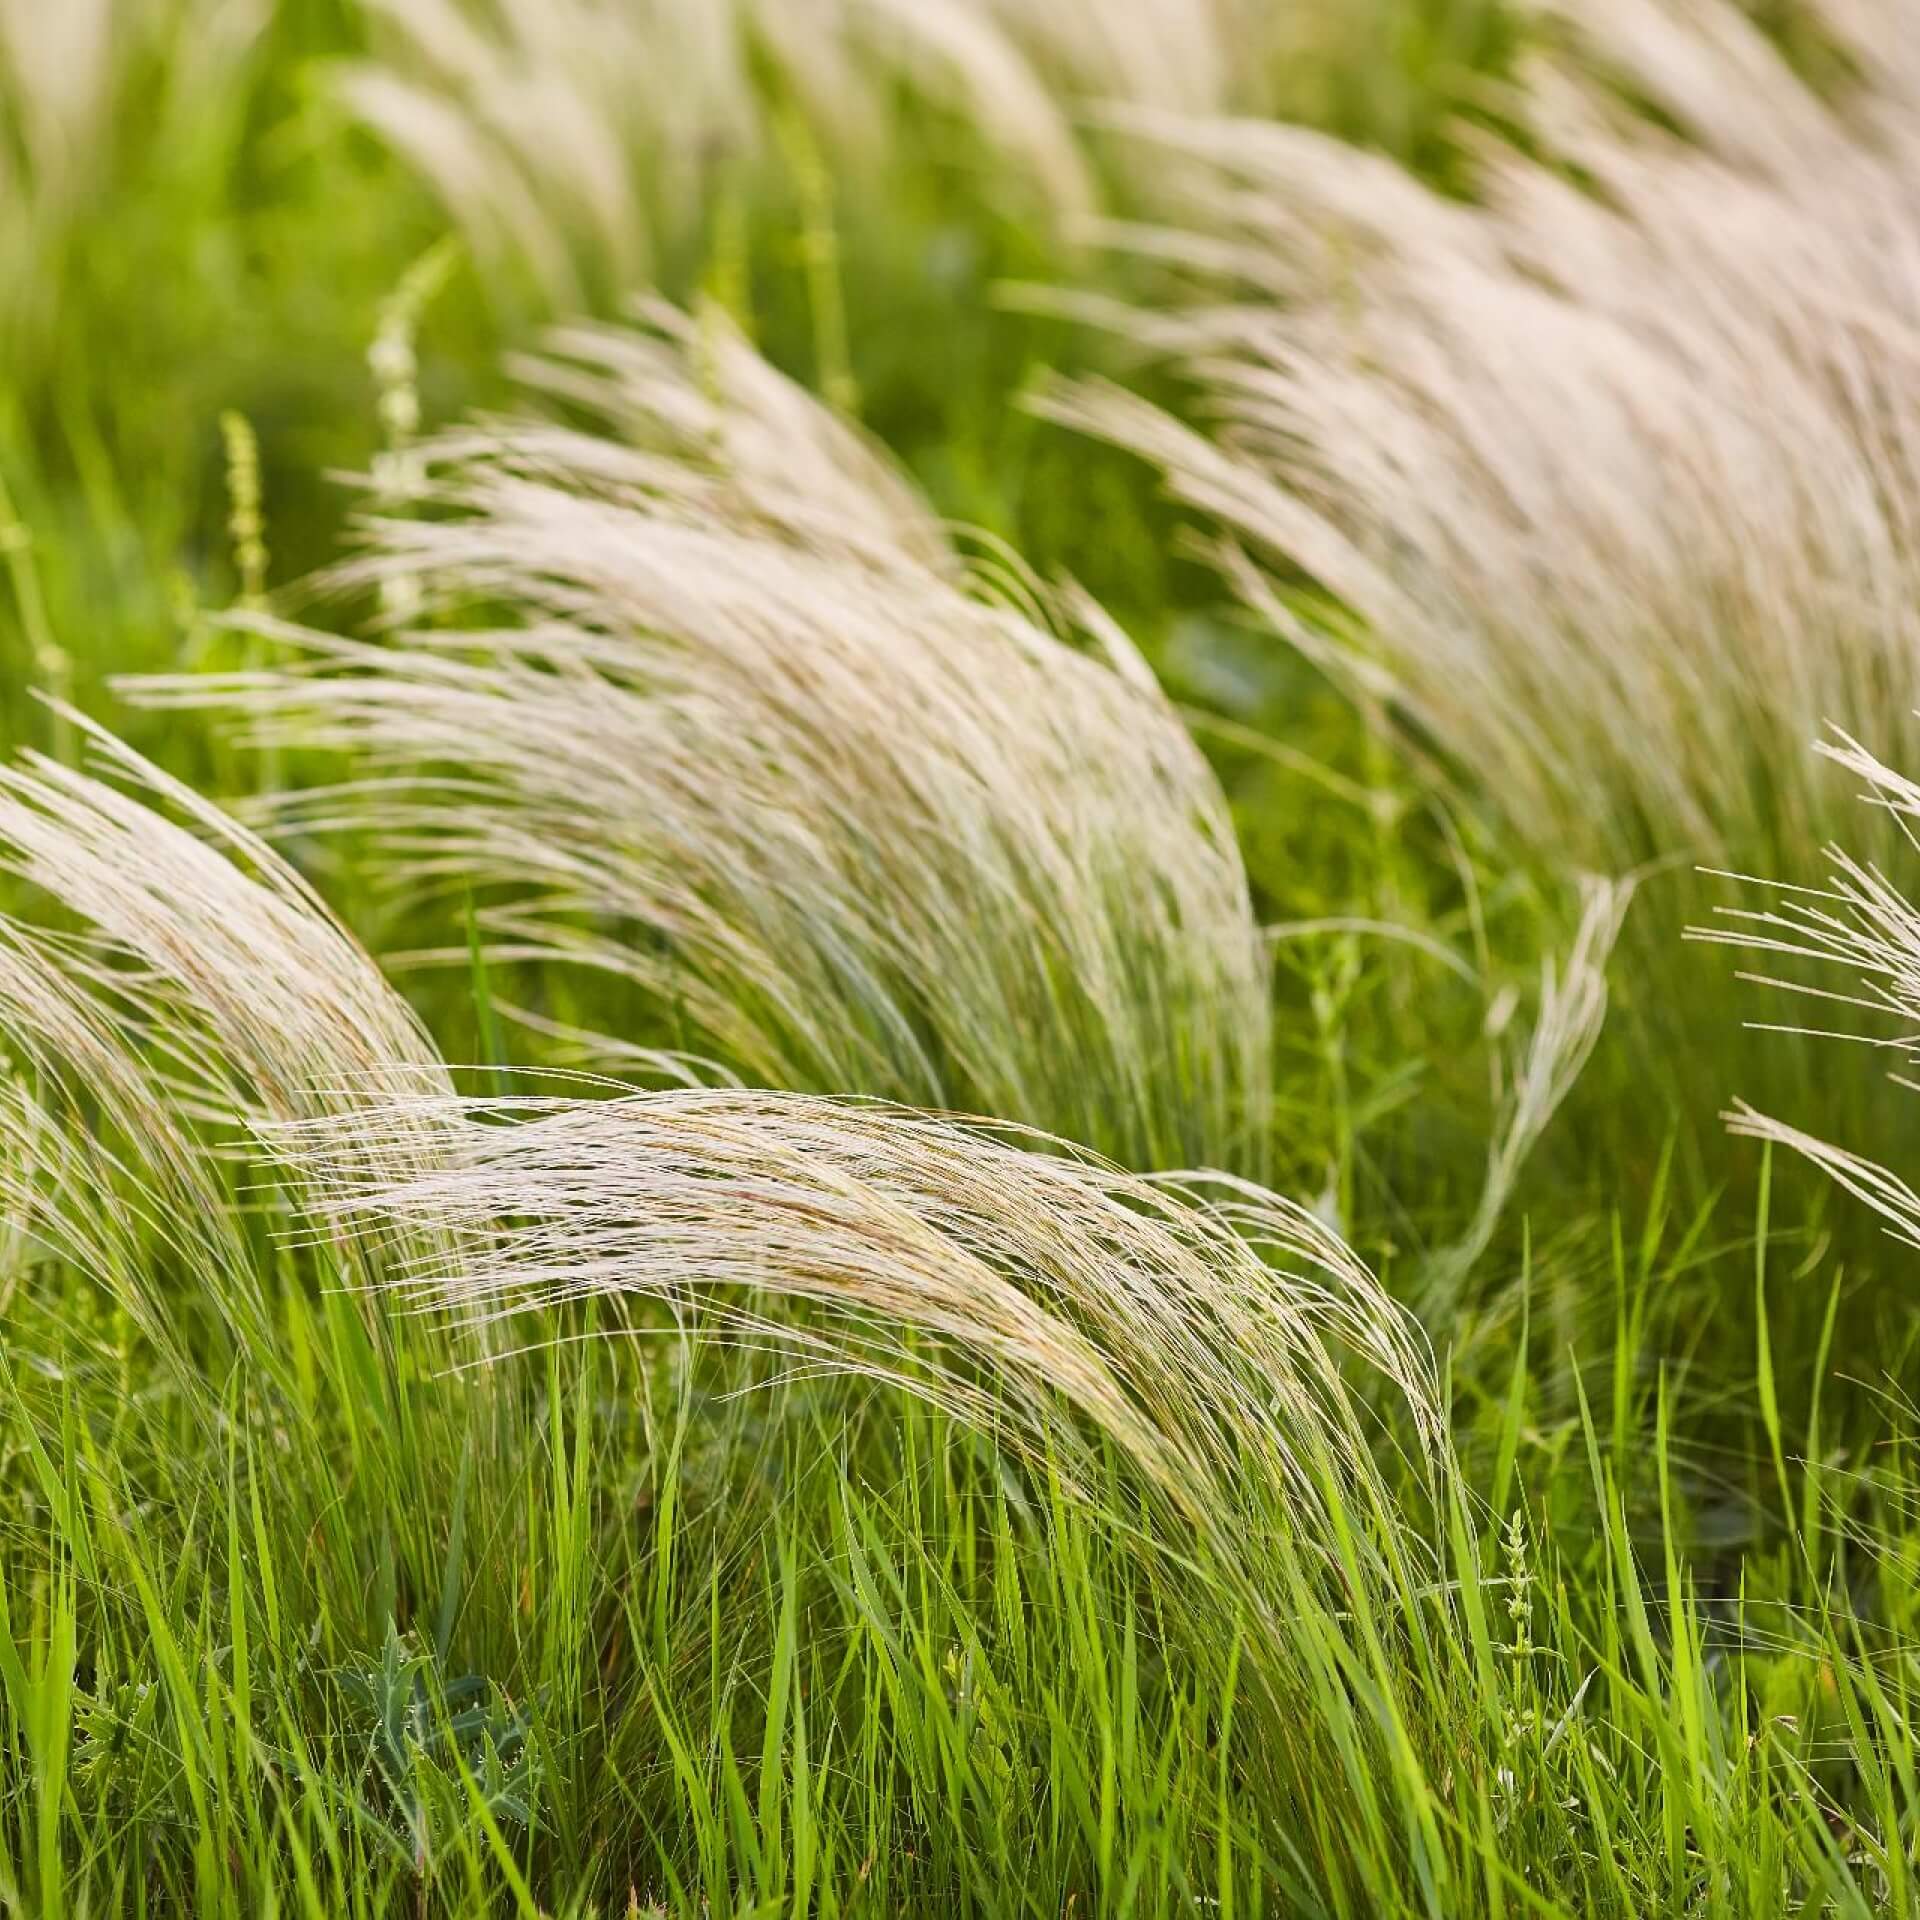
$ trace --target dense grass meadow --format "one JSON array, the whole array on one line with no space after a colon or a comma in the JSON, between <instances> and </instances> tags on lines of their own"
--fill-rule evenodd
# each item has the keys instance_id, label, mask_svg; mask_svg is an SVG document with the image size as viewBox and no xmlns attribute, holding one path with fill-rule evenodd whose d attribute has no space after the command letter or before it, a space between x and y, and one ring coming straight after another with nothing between
<instances>
[{"instance_id":1,"label":"dense grass meadow","mask_svg":"<svg viewBox=\"0 0 1920 1920\"><path fill-rule=\"evenodd\" d=\"M0 1913L25 1916L1326 1916L1920 1916L1920 353L1920 6L1890 0L0 0Z\"/></svg>"}]
</instances>

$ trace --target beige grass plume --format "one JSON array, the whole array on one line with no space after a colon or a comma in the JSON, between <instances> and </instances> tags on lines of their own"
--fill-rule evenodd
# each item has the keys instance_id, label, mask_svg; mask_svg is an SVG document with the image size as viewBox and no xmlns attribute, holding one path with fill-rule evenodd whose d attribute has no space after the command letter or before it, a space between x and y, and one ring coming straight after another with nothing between
<instances>
[{"instance_id":1,"label":"beige grass plume","mask_svg":"<svg viewBox=\"0 0 1920 1920\"><path fill-rule=\"evenodd\" d=\"M1680 847L1707 858L1819 834L1825 806L1799 749L1828 717L1856 726L1914 706L1920 641L1920 102L1910 7L1874 0L1821 10L1860 71L1831 101L1812 92L1746 18L1720 0L1624 0L1617 6L1548 9L1578 52L1537 60L1520 105L1548 159L1486 142L1475 203L1444 199L1382 159L1288 126L1136 120L1138 134L1194 169L1188 229L1139 237L1198 275L1186 305L1136 322L1193 373L1211 430L1201 433L1116 392L1059 395L1051 410L1158 461L1175 493L1225 529L1227 577L1257 611L1489 789L1518 828L1555 857L1614 872ZM1596 73L1657 104L1679 130L1664 133L1620 103Z\"/></svg>"},{"instance_id":2,"label":"beige grass plume","mask_svg":"<svg viewBox=\"0 0 1920 1920\"><path fill-rule=\"evenodd\" d=\"M1220 1598L1244 1618L1264 1681L1282 1697L1300 1695L1314 1656L1295 1610L1312 1606L1335 1641L1353 1639L1348 1607L1391 1621L1410 1588L1433 1578L1426 1503L1443 1492L1451 1469L1436 1368L1419 1327L1313 1214L1248 1183L1212 1175L1133 1176L1057 1140L881 1106L797 1095L697 1089L592 1101L419 1099L287 1130L282 1143L343 1233L445 1234L465 1249L456 1263L417 1259L392 1279L423 1306L484 1327L526 1309L587 1301L658 1326L663 1305L705 1336L765 1345L797 1366L906 1388L966 1421L1105 1512L1111 1448L1143 1508L1118 1518L1139 1540L1202 1559L1211 1587L1181 1558L1175 1603L1218 1622ZM401 1142L429 1129L444 1143L442 1161L411 1179L368 1181L386 1124ZM1405 1471L1387 1475L1379 1460L1403 1446ZM1405 1486L1427 1517L1418 1524L1395 1490Z\"/></svg>"},{"instance_id":3,"label":"beige grass plume","mask_svg":"<svg viewBox=\"0 0 1920 1920\"><path fill-rule=\"evenodd\" d=\"M1132 1164L1259 1166L1268 1113L1268 966L1225 802L1214 777L1135 653L1096 608L1004 571L1005 598L981 600L923 506L863 440L765 367L716 316L697 324L655 308L650 333L568 329L532 377L615 424L620 439L522 421L455 436L433 461L433 518L377 523L361 578L399 568L424 583L428 606L510 611L506 626L413 632L386 646L293 635L311 657L284 674L143 683L145 699L238 706L272 740L350 750L364 775L357 802L331 792L292 799L287 817L313 827L370 819L407 882L504 891L485 921L502 957L574 961L632 982L751 1082L986 1112L1081 1140Z\"/></svg>"},{"instance_id":4,"label":"beige grass plume","mask_svg":"<svg viewBox=\"0 0 1920 1920\"><path fill-rule=\"evenodd\" d=\"M92 742L108 780L34 756L0 772L0 871L56 905L77 927L66 931L0 916L0 1037L15 1069L0 1091L0 1172L9 1214L118 1293L153 1330L163 1319L152 1248L170 1248L228 1317L242 1317L255 1337L267 1323L260 1262L225 1160L268 1127L343 1113L374 1097L450 1087L433 1046L369 959L292 870L252 835L78 715L67 717ZM423 1142L404 1148L391 1129L383 1141L398 1157L380 1172L395 1178L422 1164Z\"/></svg>"},{"instance_id":5,"label":"beige grass plume","mask_svg":"<svg viewBox=\"0 0 1920 1920\"><path fill-rule=\"evenodd\" d=\"M346 75L348 101L438 192L484 261L519 261L558 307L579 303L583 264L617 288L645 273L660 227L670 234L777 152L774 95L800 113L818 145L844 168L882 164L898 129L900 90L969 126L1031 205L1068 217L1089 211L1097 190L1080 128L1089 102L1114 100L1194 114L1265 107L1309 9L1231 0L1058 0L1040 8L1002 0L538 0L365 0L378 55Z\"/></svg>"}]
</instances>

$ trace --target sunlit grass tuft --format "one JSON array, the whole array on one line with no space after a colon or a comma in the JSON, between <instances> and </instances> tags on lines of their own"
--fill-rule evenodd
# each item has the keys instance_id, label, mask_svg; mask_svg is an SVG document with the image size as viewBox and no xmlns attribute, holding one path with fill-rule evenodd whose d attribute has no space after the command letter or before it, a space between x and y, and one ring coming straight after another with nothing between
<instances>
[{"instance_id":1,"label":"sunlit grass tuft","mask_svg":"<svg viewBox=\"0 0 1920 1920\"><path fill-rule=\"evenodd\" d=\"M1258 1172L1269 1118L1268 962L1218 782L1129 641L1083 595L1046 588L992 553L973 578L927 508L858 433L764 365L715 313L695 321L658 309L650 332L564 331L530 377L612 427L597 434L528 419L458 434L430 454L429 514L374 523L375 555L346 578L413 581L429 607L495 624L416 628L384 645L281 633L308 657L282 673L145 682L144 700L237 708L275 745L344 748L360 758L359 791L291 796L282 818L299 827L369 821L406 882L488 890L482 921L498 958L582 964L642 989L670 1040L757 1084L977 1111L1059 1133L1138 1165L1211 1164Z\"/></svg>"}]
</instances>

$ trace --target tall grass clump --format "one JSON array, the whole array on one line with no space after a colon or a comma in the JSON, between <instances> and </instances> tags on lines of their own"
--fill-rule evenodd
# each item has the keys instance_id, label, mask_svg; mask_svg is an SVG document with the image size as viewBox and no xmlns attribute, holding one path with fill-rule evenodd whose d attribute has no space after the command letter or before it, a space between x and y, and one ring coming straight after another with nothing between
<instances>
[{"instance_id":1,"label":"tall grass clump","mask_svg":"<svg viewBox=\"0 0 1920 1920\"><path fill-rule=\"evenodd\" d=\"M1141 240L1203 270L1184 305L1138 323L1193 374L1205 435L1117 394L1083 391L1058 409L1159 461L1175 493L1219 522L1228 579L1255 610L1427 750L1462 768L1547 855L1615 872L1679 850L1705 859L1818 839L1833 806L1805 771L1801 744L1829 719L1850 727L1912 706L1919 492L1910 291L1919 248L1920 98L1897 8L1834 9L1827 25L1855 59L1832 99L1819 95L1734 7L1638 0L1565 19L1580 56L1539 54L1520 108L1530 148L1486 141L1472 201L1442 197L1387 161L1294 127L1158 121L1141 131L1190 172L1191 228ZM1664 127L1621 96L1657 105Z\"/></svg>"},{"instance_id":2,"label":"tall grass clump","mask_svg":"<svg viewBox=\"0 0 1920 1920\"><path fill-rule=\"evenodd\" d=\"M410 1858L351 1764L335 1779L313 1757L352 1740L351 1686L422 1595L448 1590L448 1521L465 1499L509 1499L527 1448L521 1382L501 1373L467 1389L432 1388L432 1359L375 1292L372 1248L310 1226L301 1184L266 1140L269 1129L451 1084L435 1048L374 965L293 870L244 829L100 731L68 716L99 762L91 772L32 757L0 774L0 867L18 909L0 921L0 1202L5 1211L3 1406L8 1523L0 1540L0 1897L19 1912L52 1913L146 1901L154 1911L239 1912L273 1895L283 1817L308 1857L332 1847L330 1903L368 1895ZM430 1143L386 1130L390 1179L423 1170Z\"/></svg>"},{"instance_id":3,"label":"tall grass clump","mask_svg":"<svg viewBox=\"0 0 1920 1920\"><path fill-rule=\"evenodd\" d=\"M1638 1085L1656 1060L1678 1111L1719 1105L1729 1090L1721 982L1679 940L1702 907L1696 864L1773 873L1836 830L1839 796L1802 750L1823 725L1889 724L1901 753L1920 655L1920 488L1911 287L1919 252L1920 96L1895 10L1830 11L1819 89L1738 9L1645 3L1535 19L1536 43L1502 135L1480 132L1467 196L1442 194L1390 160L1291 125L1134 118L1189 199L1183 223L1119 236L1161 262L1170 297L1119 322L1187 376L1188 421L1107 386L1055 387L1040 403L1052 416L1137 450L1162 470L1172 495L1212 523L1209 551L1241 612L1331 679L1423 784L1478 808L1533 871L1643 876L1626 936L1631 984L1618 998ZM1750 1096L1792 1099L1820 1066L1806 1048L1743 1055ZM1716 1180L1705 1154L1689 1153L1694 1178Z\"/></svg>"},{"instance_id":4,"label":"tall grass clump","mask_svg":"<svg viewBox=\"0 0 1920 1920\"><path fill-rule=\"evenodd\" d=\"M1085 207L1090 186L1068 124L1015 41L987 7L948 0L922 8L881 0L827 0L795 8L728 0L709 5L657 0L634 8L571 0L556 8L463 6L459 0L366 0L377 58L349 69L343 81L348 104L430 182L488 265L522 269L554 306L576 307L588 292L618 290L661 271L661 251L684 239L713 202L745 193L783 159L779 118L816 158L820 141L875 151L887 126L885 75L892 68L911 74L923 98L961 107L1038 184L1040 202Z\"/></svg>"},{"instance_id":5,"label":"tall grass clump","mask_svg":"<svg viewBox=\"0 0 1920 1920\"><path fill-rule=\"evenodd\" d=\"M514 1510L546 1471L526 1376L501 1366L472 1381L436 1382L437 1351L373 1290L375 1248L317 1224L271 1130L452 1084L421 1026L307 884L258 839L98 729L67 715L98 763L90 772L32 756L0 773L0 864L11 910L0 922L1 1469L7 1514L0 1551L0 1905L39 1916L101 1909L235 1915L305 1897L314 1912L422 1911L443 1855L471 1872L486 1829L531 1819L525 1726L485 1670L506 1670L517 1554L534 1552ZM431 1144L384 1127L385 1170L348 1149L363 1178L412 1178ZM524 1691L553 1685L557 1634L513 1675ZM483 1815L465 1794L456 1753L486 1779ZM484 1539L465 1540L467 1503L488 1516Z\"/></svg>"},{"instance_id":6,"label":"tall grass clump","mask_svg":"<svg viewBox=\"0 0 1920 1920\"><path fill-rule=\"evenodd\" d=\"M83 727L111 781L36 756L0 773L0 870L59 910L52 924L0 920L0 1024L13 1068L5 1086L7 1195L16 1225L114 1296L149 1336L170 1344L170 1301L213 1312L242 1350L261 1351L273 1312L229 1159L259 1153L259 1129L349 1107L398 1076L402 1085L448 1086L436 1052L402 1001L294 871L238 825L99 730ZM155 1266L179 1269L175 1286L156 1284ZM123 1205L129 1180L140 1197Z\"/></svg>"},{"instance_id":7,"label":"tall grass clump","mask_svg":"<svg viewBox=\"0 0 1920 1920\"><path fill-rule=\"evenodd\" d=\"M522 1095L462 1099L429 1093L280 1129L281 1146L317 1191L317 1211L354 1234L455 1235L461 1253L405 1253L385 1284L469 1326L486 1325L552 1302L693 1307L711 1335L780 1346L798 1364L913 1390L1086 1498L1105 1482L1100 1448L1111 1444L1138 1477L1144 1540L1160 1525L1185 1527L1238 1602L1264 1606L1273 1594L1258 1557L1290 1543L1325 1571L1343 1526L1403 1531L1400 1497L1374 1449L1406 1448L1405 1485L1438 1496L1448 1451L1437 1371L1419 1327L1313 1213L1226 1174L1137 1175L1030 1130L800 1094L695 1088L585 1100ZM389 1131L397 1150L426 1134L442 1143L435 1164L396 1180L378 1167ZM1263 1659L1291 1659L1285 1611L1258 1623ZM1393 1571L1416 1548L1402 1538L1379 1565Z\"/></svg>"},{"instance_id":8,"label":"tall grass clump","mask_svg":"<svg viewBox=\"0 0 1920 1920\"><path fill-rule=\"evenodd\" d=\"M1088 141L1092 109L1113 104L1185 114L1266 113L1303 92L1330 117L1354 119L1403 145L1418 144L1451 78L1445 67L1494 39L1492 6L1373 0L1348 10L1237 0L1067 0L1039 9L994 0L647 0L645 4L465 4L463 0L364 0L375 57L350 66L342 82L349 105L431 185L487 263L522 270L557 308L652 275L697 231L702 208L785 197L781 177L829 162L834 179L962 154L984 178L971 191L973 214L1014 209L1045 222L1072 221L1109 196L1150 192L1154 170ZM918 122L930 115L959 137L929 144Z\"/></svg>"},{"instance_id":9,"label":"tall grass clump","mask_svg":"<svg viewBox=\"0 0 1920 1920\"><path fill-rule=\"evenodd\" d=\"M468 1329L584 1302L643 1331L665 1310L711 1339L769 1349L801 1377L839 1378L859 1392L905 1390L1018 1464L1137 1562L1165 1657L1194 1664L1206 1691L1241 1694L1237 1737L1220 1754L1255 1800L1267 1872L1294 1888L1403 1884L1449 1871L1427 1774L1468 1731L1464 1661L1435 1529L1466 1519L1433 1359L1415 1323L1312 1213L1224 1175L1139 1176L1028 1131L802 1095L694 1089L595 1100L417 1097L338 1126L323 1121L284 1130L283 1146L321 1196L321 1216L352 1236L453 1234L464 1252L403 1259L387 1284ZM437 1166L399 1181L366 1173L386 1125L403 1141L428 1128L446 1143Z\"/></svg>"},{"instance_id":10,"label":"tall grass clump","mask_svg":"<svg viewBox=\"0 0 1920 1920\"><path fill-rule=\"evenodd\" d=\"M476 890L497 960L570 963L638 991L651 1023L597 1049L603 1064L638 1060L645 1035L758 1084L979 1111L1064 1134L1138 1165L1215 1164L1258 1170L1269 1116L1267 962L1227 808L1213 775L1132 647L1095 606L996 563L974 580L912 489L853 430L770 370L715 314L695 321L658 308L647 330L566 329L527 377L601 419L602 433L525 420L478 428L426 450L426 513L372 523L373 557L348 567L348 581L412 580L439 621L374 645L287 633L306 658L284 672L145 683L147 700L238 707L278 746L347 750L360 765L358 792L291 796L287 825L371 824L391 873L410 886Z\"/></svg>"}]
</instances>

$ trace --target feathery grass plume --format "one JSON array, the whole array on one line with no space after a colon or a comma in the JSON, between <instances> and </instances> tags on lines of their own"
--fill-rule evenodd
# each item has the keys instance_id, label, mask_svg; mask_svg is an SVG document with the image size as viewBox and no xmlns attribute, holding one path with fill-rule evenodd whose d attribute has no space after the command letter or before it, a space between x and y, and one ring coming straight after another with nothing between
<instances>
[{"instance_id":1,"label":"feathery grass plume","mask_svg":"<svg viewBox=\"0 0 1920 1920\"><path fill-rule=\"evenodd\" d=\"M284 673L140 682L147 701L237 707L268 742L350 750L366 769L357 808L336 792L288 796L283 817L311 829L363 819L382 832L400 879L510 891L483 916L502 959L580 962L627 980L754 1083L989 1112L1080 1140L1131 1164L1260 1166L1269 1105L1268 964L1223 793L1151 676L1098 608L1009 574L1006 603L977 599L926 510L863 440L763 365L716 315L696 324L655 308L651 334L568 328L534 380L609 417L625 440L520 422L457 436L432 454L434 517L374 522L375 555L347 577L376 580L395 568L420 581L429 607L509 608L514 624L477 631L421 630L385 647L285 632L308 658ZM1083 649L1043 624L1055 615L1081 629Z\"/></svg>"},{"instance_id":2,"label":"feathery grass plume","mask_svg":"<svg viewBox=\"0 0 1920 1920\"><path fill-rule=\"evenodd\" d=\"M556 307L578 306L586 283L624 287L648 270L656 240L685 230L718 188L778 159L775 122L785 106L799 110L825 150L846 160L897 153L901 92L955 115L1039 206L1065 218L1088 213L1097 198L1093 169L1078 131L1087 101L1112 100L1194 114L1269 108L1291 52L1319 20L1318 10L1241 0L1058 0L1040 9L1006 0L640 0L366 0L378 58L350 69L344 83L351 107L434 187L485 262L519 261Z\"/></svg>"},{"instance_id":3,"label":"feathery grass plume","mask_svg":"<svg viewBox=\"0 0 1920 1920\"><path fill-rule=\"evenodd\" d=\"M961 570L944 530L921 495L876 441L766 361L719 308L709 302L691 315L658 298L637 300L632 327L573 323L548 330L543 353L513 355L508 368L525 388L588 414L606 431L599 437L557 431L546 441L536 420L518 421L503 453L510 461L584 485L627 483L668 498L689 512L766 529L799 547L845 549L880 566L903 557L917 567L957 578ZM663 457L637 469L634 456L650 451Z\"/></svg>"},{"instance_id":4,"label":"feathery grass plume","mask_svg":"<svg viewBox=\"0 0 1920 1920\"><path fill-rule=\"evenodd\" d=\"M82 924L66 932L0 916L0 1038L32 1080L16 1075L5 1087L0 1159L10 1212L86 1273L117 1291L147 1330L164 1337L151 1248L167 1247L255 1349L271 1319L261 1293L263 1267L222 1164L227 1153L267 1127L347 1111L393 1086L445 1090L450 1083L429 1040L368 958L291 869L252 835L92 724L70 715L120 785L35 755L0 771L0 873L33 888ZM423 1140L404 1148L390 1131L395 1178L423 1165Z\"/></svg>"},{"instance_id":5,"label":"feathery grass plume","mask_svg":"<svg viewBox=\"0 0 1920 1920\"><path fill-rule=\"evenodd\" d=\"M387 1283L470 1322L583 1299L716 1300L716 1324L876 1378L911 1380L953 1416L992 1427L1000 1416L1021 1448L1061 1465L1086 1456L1057 1421L1058 1399L1117 1444L1172 1506L1226 1547L1251 1456L1307 1522L1335 1492L1368 1483L1389 1503L1363 1435L1372 1425L1341 1373L1339 1354L1373 1369L1405 1404L1424 1476L1446 1450L1435 1365L1418 1326L1312 1212L1235 1177L1214 1173L1132 1174L1070 1142L1018 1127L810 1094L691 1087L606 1098L397 1096L274 1130L330 1218L372 1229L445 1220L489 1239L451 1266L420 1258ZM829 1340L771 1319L754 1294L816 1306L848 1323ZM447 1142L433 1163L410 1177L380 1177L424 1133ZM971 1370L982 1362L1004 1390L995 1392Z\"/></svg>"},{"instance_id":6,"label":"feathery grass plume","mask_svg":"<svg viewBox=\"0 0 1920 1920\"><path fill-rule=\"evenodd\" d=\"M268 18L269 0L0 0L0 357L11 376L21 373L57 323L78 224L111 189L117 168L139 165L171 170L223 141L233 121L234 80Z\"/></svg>"},{"instance_id":7,"label":"feathery grass plume","mask_svg":"<svg viewBox=\"0 0 1920 1920\"><path fill-rule=\"evenodd\" d=\"M818 0L784 7L751 0L548 0L471 6L462 0L365 0L380 57L349 70L343 83L349 105L429 182L459 223L483 266L523 268L554 307L576 307L593 287L618 289L648 275L658 243L684 231L720 185L764 162L773 140L755 63L769 61L812 120L855 142L870 134L878 106L857 53L864 38L899 39L898 53L939 96L962 100L1020 150L1054 194L1083 207L1087 193L1078 154L1050 99L1015 48L976 7L945 0L918 9L882 0Z\"/></svg>"},{"instance_id":8,"label":"feathery grass plume","mask_svg":"<svg viewBox=\"0 0 1920 1920\"><path fill-rule=\"evenodd\" d=\"M1230 1656L1223 1610L1244 1623L1246 1655L1287 1730L1265 1754L1281 1794L1363 1792L1383 1785L1382 1735L1416 1739L1444 1686L1409 1654L1447 1604L1426 1527L1455 1491L1437 1371L1419 1326L1314 1215L1250 1183L1212 1174L1131 1175L1064 1142L1017 1129L813 1096L702 1089L589 1100L425 1096L285 1130L281 1145L341 1232L446 1236L464 1249L456 1262L421 1258L389 1268L388 1283L423 1306L484 1327L529 1308L596 1301L602 1312L667 1307L702 1333L790 1354L795 1367L906 1389L982 1432L1099 1509L1111 1449L1137 1486L1138 1510L1107 1515L1148 1553L1175 1556L1168 1605L1193 1628L1201 1660ZM368 1180L390 1127L397 1146L429 1129L446 1144L443 1159L412 1178ZM1356 1711L1345 1681L1390 1695ZM1404 1472L1383 1471L1381 1447L1405 1447ZM1364 1668L1333 1681L1327 1659Z\"/></svg>"},{"instance_id":9,"label":"feathery grass plume","mask_svg":"<svg viewBox=\"0 0 1920 1920\"><path fill-rule=\"evenodd\" d=\"M1164 468L1173 492L1226 529L1225 574L1256 612L1487 788L1519 829L1551 856L1614 872L1679 848L1707 858L1816 836L1824 812L1815 784L1786 773L1818 725L1912 707L1920 638L1920 353L1911 297L1920 263L1920 89L1904 7L1872 1L1826 10L1862 69L1831 103L1805 84L1745 17L1721 1L1628 0L1618 7L1554 8L1579 51L1538 59L1520 108L1549 159L1486 141L1476 203L1443 198L1388 161L1293 127L1135 118L1140 137L1188 164L1190 231L1141 239L1199 275L1183 310L1140 316L1139 333L1187 364L1215 426L1204 434L1116 392L1084 389L1055 396L1050 412L1134 448ZM1594 79L1596 71L1660 106L1679 131L1662 131Z\"/></svg>"},{"instance_id":10,"label":"feathery grass plume","mask_svg":"<svg viewBox=\"0 0 1920 1920\"><path fill-rule=\"evenodd\" d=\"M1846 1039L1889 1050L1908 1066L1920 1059L1920 909L1891 881L1878 861L1862 860L1836 844L1825 850L1832 877L1825 888L1759 880L1775 898L1766 908L1718 907L1716 924L1689 929L1689 937L1771 957L1765 964L1812 962L1819 969L1838 967L1849 977L1847 986L1827 987L1808 979L1744 973L1742 978L1809 998L1821 1006L1871 1014L1875 1024L1865 1033L1807 1025L1775 1025L1773 1030ZM1743 1100L1724 1116L1734 1134L1782 1145L1808 1159L1889 1222L1897 1237L1920 1248L1920 1197L1898 1174L1755 1109ZM1899 822L1910 850L1916 845L1909 822L1920 818L1920 784L1882 762L1851 735L1837 728L1816 750L1861 781L1864 799Z\"/></svg>"}]
</instances>

